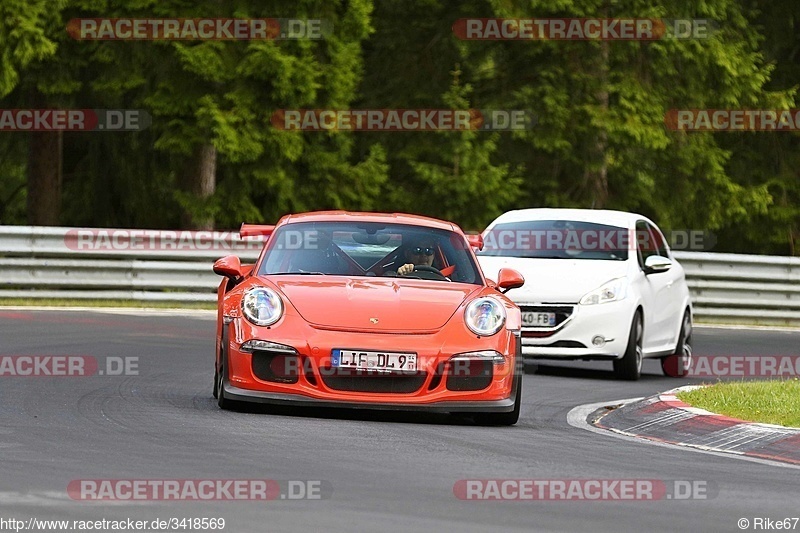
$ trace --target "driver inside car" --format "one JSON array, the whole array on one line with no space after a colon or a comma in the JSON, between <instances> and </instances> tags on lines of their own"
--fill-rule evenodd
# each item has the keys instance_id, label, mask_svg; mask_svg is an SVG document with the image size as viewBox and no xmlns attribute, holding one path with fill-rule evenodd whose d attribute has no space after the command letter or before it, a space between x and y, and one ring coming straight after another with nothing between
<instances>
[{"instance_id":1,"label":"driver inside car","mask_svg":"<svg viewBox=\"0 0 800 533\"><path fill-rule=\"evenodd\" d=\"M425 239L412 243L412 244L405 248L404 252L404 256L406 263L400 266L397 270L397 276L405 276L412 273L415 266L426 266L431 267L433 263L435 250L433 242Z\"/></svg>"}]
</instances>

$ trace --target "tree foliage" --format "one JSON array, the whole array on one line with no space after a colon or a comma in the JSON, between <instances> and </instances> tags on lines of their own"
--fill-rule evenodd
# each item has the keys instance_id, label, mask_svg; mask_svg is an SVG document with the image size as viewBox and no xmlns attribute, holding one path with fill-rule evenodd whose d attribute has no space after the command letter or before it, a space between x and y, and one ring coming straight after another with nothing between
<instances>
[{"instance_id":1,"label":"tree foliage","mask_svg":"<svg viewBox=\"0 0 800 533\"><path fill-rule=\"evenodd\" d=\"M137 132L64 132L59 224L141 227L203 226L234 227L244 220L273 222L288 212L322 209L342 209L414 212L453 220L468 229L479 229L504 210L535 206L602 207L643 212L668 229L707 229L719 234L718 251L800 254L800 191L798 133L752 132L687 133L667 130L663 119L670 109L789 109L795 105L800 27L800 3L759 0L665 0L657 5L644 0L464 0L300 1L126 0L5 0L0 7L0 107L143 108L153 117L151 128ZM277 109L530 109L539 119L534 129L509 132L287 132L274 128L269 120ZM325 19L333 31L322 40L186 41L77 41L65 32L68 20L81 17L211 18L216 17ZM643 41L465 41L453 34L452 23L463 17L710 19L715 26L708 38ZM3 132L0 138L0 222L24 223L32 169L29 153L35 134Z\"/></svg>"}]
</instances>

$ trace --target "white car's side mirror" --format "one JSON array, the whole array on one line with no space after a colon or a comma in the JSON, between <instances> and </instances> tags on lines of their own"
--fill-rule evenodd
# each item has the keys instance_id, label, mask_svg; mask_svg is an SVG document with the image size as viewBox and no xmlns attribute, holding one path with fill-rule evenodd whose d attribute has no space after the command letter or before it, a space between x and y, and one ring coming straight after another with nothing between
<instances>
[{"instance_id":1,"label":"white car's side mirror","mask_svg":"<svg viewBox=\"0 0 800 533\"><path fill-rule=\"evenodd\" d=\"M657 255L649 256L645 261L645 274L665 272L669 270L672 266L672 262L669 258Z\"/></svg>"}]
</instances>

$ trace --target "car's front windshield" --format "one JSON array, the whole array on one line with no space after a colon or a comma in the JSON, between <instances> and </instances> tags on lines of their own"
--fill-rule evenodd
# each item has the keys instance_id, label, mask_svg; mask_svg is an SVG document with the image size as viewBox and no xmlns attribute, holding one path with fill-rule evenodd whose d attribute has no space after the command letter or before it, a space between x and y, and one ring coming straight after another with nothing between
<instances>
[{"instance_id":1,"label":"car's front windshield","mask_svg":"<svg viewBox=\"0 0 800 533\"><path fill-rule=\"evenodd\" d=\"M483 281L463 235L455 232L419 226L366 222L299 222L285 225L277 229L268 242L265 256L258 271L258 275L331 275L377 277L399 277L478 284Z\"/></svg>"},{"instance_id":2,"label":"car's front windshield","mask_svg":"<svg viewBox=\"0 0 800 533\"><path fill-rule=\"evenodd\" d=\"M601 260L627 260L629 249L635 249L636 244L632 232L622 227L572 220L536 220L497 224L484 235L484 247L477 255L524 258Z\"/></svg>"}]
</instances>

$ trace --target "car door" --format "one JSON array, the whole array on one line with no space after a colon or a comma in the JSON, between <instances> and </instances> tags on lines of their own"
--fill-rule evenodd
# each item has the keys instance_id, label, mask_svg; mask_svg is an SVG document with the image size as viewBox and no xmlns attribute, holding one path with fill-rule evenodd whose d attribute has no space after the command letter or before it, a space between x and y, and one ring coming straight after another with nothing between
<instances>
[{"instance_id":1,"label":"car door","mask_svg":"<svg viewBox=\"0 0 800 533\"><path fill-rule=\"evenodd\" d=\"M680 288L684 274L682 267L675 261L668 271L650 276L663 276L666 280L666 285L663 297L659 299L658 304L663 314L659 323L659 328L663 330L664 336L662 344L666 344L663 349L674 348L682 319L683 315L683 295ZM656 248L660 256L673 259L663 234L658 227L652 224L648 224L652 235L656 240Z\"/></svg>"},{"instance_id":2,"label":"car door","mask_svg":"<svg viewBox=\"0 0 800 533\"><path fill-rule=\"evenodd\" d=\"M642 299L644 306L644 325L643 350L646 354L662 349L672 335L667 325L670 314L671 288L674 282L668 272L646 274L642 289ZM644 220L638 220L636 224L636 235L637 253L640 267L644 272L644 266L648 257L659 254L659 240L649 223Z\"/></svg>"}]
</instances>

